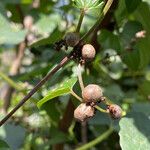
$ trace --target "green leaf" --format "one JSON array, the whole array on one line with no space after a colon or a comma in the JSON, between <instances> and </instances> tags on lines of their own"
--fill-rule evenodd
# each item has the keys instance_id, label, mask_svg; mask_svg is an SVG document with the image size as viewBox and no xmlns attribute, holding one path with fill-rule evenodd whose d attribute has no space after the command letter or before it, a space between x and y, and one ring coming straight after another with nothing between
<instances>
[{"instance_id":1,"label":"green leaf","mask_svg":"<svg viewBox=\"0 0 150 150\"><path fill-rule=\"evenodd\" d=\"M14 45L18 44L24 40L25 39L26 31L25 30L19 31L15 31L9 28L10 29L4 28L3 29L0 27L1 28L0 31L0 35L4 35L2 36L0 36L0 44L14 44Z\"/></svg>"},{"instance_id":2,"label":"green leaf","mask_svg":"<svg viewBox=\"0 0 150 150\"><path fill-rule=\"evenodd\" d=\"M4 80L11 86L15 89L19 91L23 89L20 85L15 82L10 78L2 72L0 70L0 78L2 78Z\"/></svg>"},{"instance_id":3,"label":"green leaf","mask_svg":"<svg viewBox=\"0 0 150 150\"><path fill-rule=\"evenodd\" d=\"M59 24L60 20L60 18L59 14L56 13L52 15L41 15L39 19L36 23L35 25L37 30L40 34L43 34L52 33L56 28Z\"/></svg>"},{"instance_id":4,"label":"green leaf","mask_svg":"<svg viewBox=\"0 0 150 150\"><path fill-rule=\"evenodd\" d=\"M124 56L123 54L123 59L124 63L132 70L135 71L139 69L140 61L139 62L140 58L140 55L138 50L134 50L130 52L127 51L125 54Z\"/></svg>"},{"instance_id":5,"label":"green leaf","mask_svg":"<svg viewBox=\"0 0 150 150\"><path fill-rule=\"evenodd\" d=\"M126 51L124 56L123 57L124 62L127 64L130 69L135 70L142 69L148 65L150 61L150 53L149 49L150 45L150 38L146 33L146 38L138 40L137 41L135 47L134 45L134 50L130 52ZM139 31L143 30L142 24L140 22L134 21L129 21L124 25L123 30L121 34L121 37L124 47L128 46L131 41L135 38L135 34Z\"/></svg>"},{"instance_id":6,"label":"green leaf","mask_svg":"<svg viewBox=\"0 0 150 150\"><path fill-rule=\"evenodd\" d=\"M64 143L68 141L69 141L69 136L66 134L62 132L56 128L55 127L51 127L50 129L51 137L48 142L51 146L52 145L60 143Z\"/></svg>"},{"instance_id":7,"label":"green leaf","mask_svg":"<svg viewBox=\"0 0 150 150\"><path fill-rule=\"evenodd\" d=\"M2 3L7 4L19 4L21 0L6 0Z\"/></svg>"},{"instance_id":8,"label":"green leaf","mask_svg":"<svg viewBox=\"0 0 150 150\"><path fill-rule=\"evenodd\" d=\"M98 40L99 40L99 42L102 46L104 49L112 49L117 51L118 52L122 51L121 50L121 45L120 44L119 37L118 36L106 30L102 30Z\"/></svg>"},{"instance_id":9,"label":"green leaf","mask_svg":"<svg viewBox=\"0 0 150 150\"><path fill-rule=\"evenodd\" d=\"M140 84L139 88L139 92L147 98L148 98L148 97L150 94L150 81L145 81L141 84Z\"/></svg>"},{"instance_id":10,"label":"green leaf","mask_svg":"<svg viewBox=\"0 0 150 150\"><path fill-rule=\"evenodd\" d=\"M0 139L0 149L3 150L10 150L9 146L8 145L6 142Z\"/></svg>"},{"instance_id":11,"label":"green leaf","mask_svg":"<svg viewBox=\"0 0 150 150\"><path fill-rule=\"evenodd\" d=\"M148 4L149 4L150 7L150 1L148 0L142 0L145 2Z\"/></svg>"},{"instance_id":12,"label":"green leaf","mask_svg":"<svg viewBox=\"0 0 150 150\"><path fill-rule=\"evenodd\" d=\"M140 60L139 69L142 69L146 67L150 62L150 49L149 51L150 43L150 36L148 37L147 37L143 39L142 39L138 42L136 46L137 46L138 52L139 50Z\"/></svg>"},{"instance_id":13,"label":"green leaf","mask_svg":"<svg viewBox=\"0 0 150 150\"><path fill-rule=\"evenodd\" d=\"M49 44L53 44L54 43L60 39L62 38L63 34L64 33L60 32L57 28L53 31L53 33L48 36L49 37L39 39L36 41L32 43L31 43L30 47L36 47L45 45Z\"/></svg>"},{"instance_id":14,"label":"green leaf","mask_svg":"<svg viewBox=\"0 0 150 150\"><path fill-rule=\"evenodd\" d=\"M19 125L7 124L3 126L0 128L0 137L4 139L4 142L5 140L8 144L11 150L12 149L19 149L23 143L24 142L25 134L25 129Z\"/></svg>"},{"instance_id":15,"label":"green leaf","mask_svg":"<svg viewBox=\"0 0 150 150\"><path fill-rule=\"evenodd\" d=\"M143 0L125 0L126 7L129 13L133 13L131 12L135 11L142 1Z\"/></svg>"},{"instance_id":16,"label":"green leaf","mask_svg":"<svg viewBox=\"0 0 150 150\"><path fill-rule=\"evenodd\" d=\"M122 25L122 22L124 22L124 19L127 18L128 14L128 12L126 8L125 1L126 0L121 0L117 2L119 3L117 9L115 11L115 18L118 24L118 25Z\"/></svg>"},{"instance_id":17,"label":"green leaf","mask_svg":"<svg viewBox=\"0 0 150 150\"><path fill-rule=\"evenodd\" d=\"M34 1L32 0L6 0L2 3L9 4L30 4Z\"/></svg>"},{"instance_id":18,"label":"green leaf","mask_svg":"<svg viewBox=\"0 0 150 150\"><path fill-rule=\"evenodd\" d=\"M146 102L147 103L136 103L132 105L132 111L136 112L140 112L146 115L146 116L150 117L150 103Z\"/></svg>"},{"instance_id":19,"label":"green leaf","mask_svg":"<svg viewBox=\"0 0 150 150\"><path fill-rule=\"evenodd\" d=\"M70 93L70 92L74 85L77 81L77 78L75 77L73 78L72 78L68 80L67 80L60 84L60 86L52 90L43 98L37 103L37 106L40 108L43 104L52 99L59 96Z\"/></svg>"},{"instance_id":20,"label":"green leaf","mask_svg":"<svg viewBox=\"0 0 150 150\"><path fill-rule=\"evenodd\" d=\"M120 128L119 134L120 138L120 143L122 150L140 150L144 149L145 150L149 150L150 146L150 141L149 143L150 137L150 127L149 129L150 121L148 118L148 117L141 113L134 113L130 115L129 115L126 117L121 119L120 124L119 122Z\"/></svg>"},{"instance_id":21,"label":"green leaf","mask_svg":"<svg viewBox=\"0 0 150 150\"><path fill-rule=\"evenodd\" d=\"M123 28L123 30L121 34L121 38L123 42L124 45L126 46L131 42L132 38L135 38L135 34L139 31L143 30L142 24L140 22L136 21L129 21L126 23L125 24Z\"/></svg>"},{"instance_id":22,"label":"green leaf","mask_svg":"<svg viewBox=\"0 0 150 150\"><path fill-rule=\"evenodd\" d=\"M150 14L150 9L149 5L145 2L142 2L141 4L135 12L134 15L136 20L138 20L143 26L146 31L150 33L150 20L149 22Z\"/></svg>"},{"instance_id":23,"label":"green leaf","mask_svg":"<svg viewBox=\"0 0 150 150\"><path fill-rule=\"evenodd\" d=\"M18 44L24 40L27 32L28 31L24 30L15 29L12 27L11 26L8 20L0 13L0 44Z\"/></svg>"},{"instance_id":24,"label":"green leaf","mask_svg":"<svg viewBox=\"0 0 150 150\"><path fill-rule=\"evenodd\" d=\"M102 8L104 6L104 2L100 0L92 1L94 0L74 0L73 3L74 1L74 6L80 9L88 10L93 9Z\"/></svg>"},{"instance_id":25,"label":"green leaf","mask_svg":"<svg viewBox=\"0 0 150 150\"><path fill-rule=\"evenodd\" d=\"M110 98L114 103L116 103L123 99L124 95L125 95L123 91L119 85L117 84L112 84L106 87L105 88L104 94L105 96Z\"/></svg>"},{"instance_id":26,"label":"green leaf","mask_svg":"<svg viewBox=\"0 0 150 150\"><path fill-rule=\"evenodd\" d=\"M55 101L49 101L45 103L44 103L41 108L43 110L45 110L48 115L50 119L52 124L55 125L59 122L60 118L60 114L61 115L56 106L56 105Z\"/></svg>"}]
</instances>

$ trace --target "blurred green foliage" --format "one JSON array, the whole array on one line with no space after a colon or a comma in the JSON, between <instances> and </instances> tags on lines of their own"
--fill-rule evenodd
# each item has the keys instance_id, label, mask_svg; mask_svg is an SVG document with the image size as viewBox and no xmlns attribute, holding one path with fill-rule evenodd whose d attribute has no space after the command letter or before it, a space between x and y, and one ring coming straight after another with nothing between
<instances>
[{"instance_id":1,"label":"blurred green foliage","mask_svg":"<svg viewBox=\"0 0 150 150\"><path fill-rule=\"evenodd\" d=\"M85 85L92 83L96 83L102 87L105 95L113 102L119 104L128 114L120 120L114 121L108 115L98 112L93 118L89 120L87 128L88 142L103 134L111 125L114 130L112 134L105 140L91 148L92 150L106 149L111 150L116 149L131 150L150 149L150 132L149 130L150 122L149 118L150 114L149 108L150 104L150 23L150 2L147 0L116 0L116 8L112 10L110 19L107 26L102 25L101 30L96 33L96 40L90 37L86 40L97 48L97 55L93 62L86 64L83 75ZM101 11L101 1L90 1L83 4L84 0L76 0L74 1L64 0L5 0L0 2L0 72L9 77L9 72L11 65L14 61L11 54L15 55L17 52L18 44L26 39L29 32L23 28L21 15L26 16L31 16L33 19L33 28L30 32L31 39L26 48L19 74L10 77L10 80L6 80L7 78L0 76L0 93L3 92L2 88L5 83L12 85L9 81L15 85L24 89L24 91L15 91L12 96L10 109L14 108L23 96L67 54L66 50L58 51L54 50L54 43L62 38L66 32L74 30L78 21L80 13L80 9L86 5L90 9L85 16L81 29L81 35L87 32L93 24ZM74 62L70 62L58 72L36 93L30 101L25 104L22 108L18 110L14 116L7 124L0 128L0 150L8 150L8 145L13 150L47 150L60 143L64 143L64 149L74 149L82 144L81 133L81 124L73 120L67 132L63 132L59 126L69 102L71 99L75 107L78 105L78 101L69 94L63 96L59 96L68 93L76 81L71 84L71 87L67 88L59 93L56 88L60 87L61 83L66 86L65 80L69 79L73 79L76 74L76 70L77 64ZM81 91L77 83L73 88L78 95L81 95ZM145 30L144 38L136 37L136 33ZM40 110L36 105L42 102L44 104ZM0 107L2 110L4 100L0 99ZM1 119L5 114L0 114ZM49 101L52 95L53 99ZM43 101L39 99L47 99ZM72 4L75 3L76 7ZM56 91L51 90L56 89Z\"/></svg>"}]
</instances>

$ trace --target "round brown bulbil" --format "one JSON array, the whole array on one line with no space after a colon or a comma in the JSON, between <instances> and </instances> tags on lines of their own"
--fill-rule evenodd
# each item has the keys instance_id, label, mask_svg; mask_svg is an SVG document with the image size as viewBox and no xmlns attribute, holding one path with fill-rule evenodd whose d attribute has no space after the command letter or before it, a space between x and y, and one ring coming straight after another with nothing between
<instances>
[{"instance_id":1,"label":"round brown bulbil","mask_svg":"<svg viewBox=\"0 0 150 150\"><path fill-rule=\"evenodd\" d=\"M72 47L76 46L79 42L80 38L78 33L72 32L70 32L66 34L65 38L66 44L71 47Z\"/></svg>"},{"instance_id":2,"label":"round brown bulbil","mask_svg":"<svg viewBox=\"0 0 150 150\"><path fill-rule=\"evenodd\" d=\"M118 119L122 117L122 111L121 107L115 104L110 105L108 107L108 111L110 115L113 119Z\"/></svg>"},{"instance_id":3,"label":"round brown bulbil","mask_svg":"<svg viewBox=\"0 0 150 150\"><path fill-rule=\"evenodd\" d=\"M85 103L86 102L87 103L100 101L102 96L103 96L102 90L101 87L95 84L90 84L84 88L82 92L82 97Z\"/></svg>"},{"instance_id":4,"label":"round brown bulbil","mask_svg":"<svg viewBox=\"0 0 150 150\"><path fill-rule=\"evenodd\" d=\"M90 44L85 44L82 48L82 55L83 59L87 60L91 60L94 59L96 52L94 47Z\"/></svg>"},{"instance_id":5,"label":"round brown bulbil","mask_svg":"<svg viewBox=\"0 0 150 150\"><path fill-rule=\"evenodd\" d=\"M93 117L95 113L95 108L91 106L86 104L87 103L82 103L75 109L74 114L74 118L78 120L79 121L84 121L88 119L89 118Z\"/></svg>"}]
</instances>

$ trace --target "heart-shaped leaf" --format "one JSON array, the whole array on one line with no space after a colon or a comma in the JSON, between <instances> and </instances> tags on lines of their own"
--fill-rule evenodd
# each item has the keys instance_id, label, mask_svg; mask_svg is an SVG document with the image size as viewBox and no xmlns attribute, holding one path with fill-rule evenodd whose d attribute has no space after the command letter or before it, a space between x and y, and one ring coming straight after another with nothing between
<instances>
[{"instance_id":1,"label":"heart-shaped leaf","mask_svg":"<svg viewBox=\"0 0 150 150\"><path fill-rule=\"evenodd\" d=\"M122 150L139 150L143 149L145 150L149 150L150 146L150 141L149 143L150 137L150 131L149 124L150 126L150 121L147 116L141 113L135 113L135 112L130 115L129 114L126 118L122 118L119 124L120 126L120 130L119 134L120 138L120 143Z\"/></svg>"},{"instance_id":2,"label":"heart-shaped leaf","mask_svg":"<svg viewBox=\"0 0 150 150\"><path fill-rule=\"evenodd\" d=\"M143 0L125 0L126 7L129 13L132 13L135 9L136 11L136 9L140 4L142 1Z\"/></svg>"}]
</instances>

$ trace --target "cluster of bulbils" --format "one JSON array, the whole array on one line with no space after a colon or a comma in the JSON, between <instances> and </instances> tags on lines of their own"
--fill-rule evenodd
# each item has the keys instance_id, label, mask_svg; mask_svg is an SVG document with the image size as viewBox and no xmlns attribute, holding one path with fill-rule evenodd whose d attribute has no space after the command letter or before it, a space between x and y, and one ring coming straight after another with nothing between
<instances>
[{"instance_id":1,"label":"cluster of bulbils","mask_svg":"<svg viewBox=\"0 0 150 150\"><path fill-rule=\"evenodd\" d=\"M82 90L82 94L83 102L75 109L74 114L74 118L80 121L84 121L94 116L96 108L95 107L98 103L103 102L105 103L106 101L105 97L103 95L102 88L99 86L95 84L89 84ZM83 44L81 48L80 47L81 57L86 63L86 61L90 61L94 59L96 52L94 47L90 44ZM62 45L60 47L63 45L67 46L74 47L80 42L80 38L78 34L76 33L67 33L62 43L62 41L58 44ZM118 105L114 104L105 104L107 105L106 112L110 114L110 116L114 119L119 119L122 115L122 110ZM63 44L60 44L61 43Z\"/></svg>"},{"instance_id":2,"label":"cluster of bulbils","mask_svg":"<svg viewBox=\"0 0 150 150\"><path fill-rule=\"evenodd\" d=\"M101 87L95 84L91 84L87 85L83 90L82 93L83 102L75 109L74 114L74 118L75 118L80 121L84 121L88 119L89 118L93 117L95 114L95 108L96 110L95 105L96 107L97 103L104 102L105 104L106 100L104 96L103 98L103 93ZM113 119L117 119L121 118L122 114L122 110L119 105L113 104L107 104L106 112L110 114L110 115Z\"/></svg>"}]
</instances>

